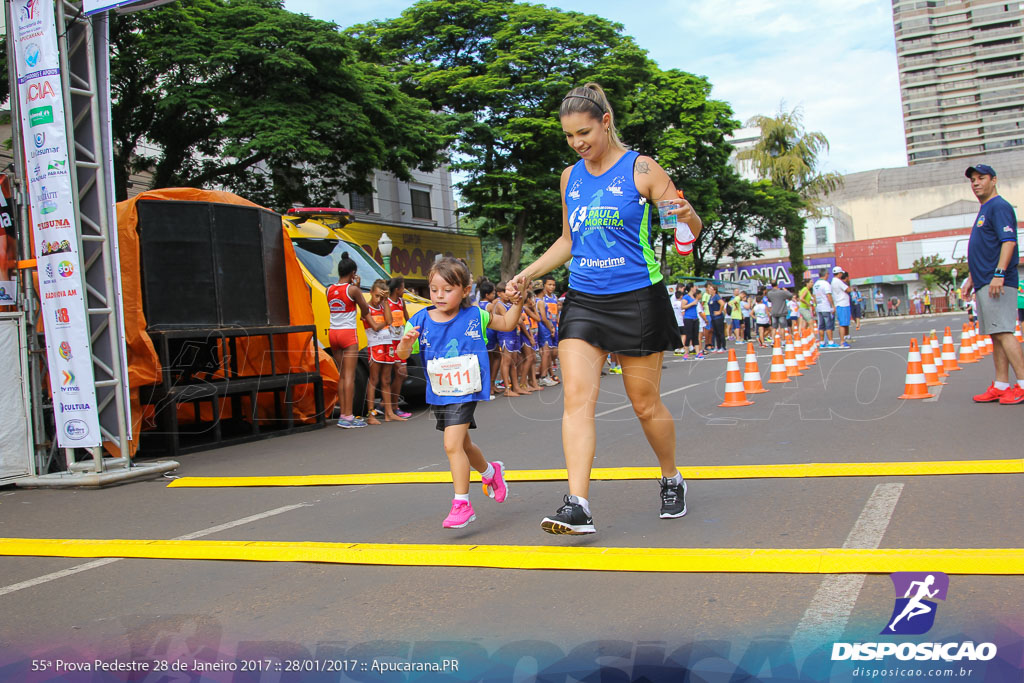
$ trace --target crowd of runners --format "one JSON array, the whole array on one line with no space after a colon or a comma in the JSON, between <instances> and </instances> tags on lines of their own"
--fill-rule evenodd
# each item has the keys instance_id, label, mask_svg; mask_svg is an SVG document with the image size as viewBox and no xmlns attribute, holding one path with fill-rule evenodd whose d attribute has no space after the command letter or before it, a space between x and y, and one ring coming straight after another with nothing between
<instances>
[{"instance_id":1,"label":"crowd of runners","mask_svg":"<svg viewBox=\"0 0 1024 683\"><path fill-rule=\"evenodd\" d=\"M683 345L674 354L687 360L693 353L698 360L712 353L725 353L727 342L745 343L756 340L762 348L769 346L775 337L788 331L795 334L813 326L813 322L817 320L822 348L850 348L851 329L860 331L864 298L858 288L850 286L848 273L837 265L830 272L826 269L819 271L817 280L796 291L779 283L760 288L753 296L736 287L731 294L721 293L717 284L707 283L702 287L696 283L676 286L672 304Z\"/></svg>"}]
</instances>

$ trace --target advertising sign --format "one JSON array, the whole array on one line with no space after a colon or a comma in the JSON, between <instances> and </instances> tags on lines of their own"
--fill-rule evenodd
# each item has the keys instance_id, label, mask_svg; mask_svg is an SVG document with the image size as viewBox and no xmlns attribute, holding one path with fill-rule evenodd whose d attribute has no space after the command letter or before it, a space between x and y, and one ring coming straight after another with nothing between
<instances>
[{"instance_id":1,"label":"advertising sign","mask_svg":"<svg viewBox=\"0 0 1024 683\"><path fill-rule=\"evenodd\" d=\"M50 0L18 0L11 5L10 37L14 40L17 82L16 94L21 114L22 140L39 283L58 445L62 448L91 447L101 444L90 347L70 174L72 170L68 150L54 5Z\"/></svg>"},{"instance_id":2,"label":"advertising sign","mask_svg":"<svg viewBox=\"0 0 1024 683\"><path fill-rule=\"evenodd\" d=\"M793 287L794 283L791 268L791 264L788 260L770 263L758 263L725 268L721 268L715 271L713 278L730 281L748 279L767 278L770 283L778 282L784 287ZM833 256L823 258L809 258L804 261L806 269L805 275L816 280L818 268L828 268L831 278L831 270L836 264L836 260Z\"/></svg>"},{"instance_id":3,"label":"advertising sign","mask_svg":"<svg viewBox=\"0 0 1024 683\"><path fill-rule=\"evenodd\" d=\"M84 0L83 4L84 14L89 15L111 9L124 8L128 11L134 11L156 7L160 5L169 3L174 0Z\"/></svg>"}]
</instances>

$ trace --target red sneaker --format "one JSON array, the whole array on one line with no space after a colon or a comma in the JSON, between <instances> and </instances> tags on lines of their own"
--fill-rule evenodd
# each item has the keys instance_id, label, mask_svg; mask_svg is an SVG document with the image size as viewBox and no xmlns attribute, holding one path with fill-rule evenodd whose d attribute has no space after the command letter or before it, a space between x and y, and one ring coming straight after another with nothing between
<instances>
[{"instance_id":1,"label":"red sneaker","mask_svg":"<svg viewBox=\"0 0 1024 683\"><path fill-rule=\"evenodd\" d=\"M972 398L976 402L984 403L1000 401L1001 397L1009 390L1004 390L996 388L993 383L983 394L976 395Z\"/></svg>"},{"instance_id":2,"label":"red sneaker","mask_svg":"<svg viewBox=\"0 0 1024 683\"><path fill-rule=\"evenodd\" d=\"M1004 392L999 401L1003 405L1010 405L1024 403L1024 390L1019 385L1015 384Z\"/></svg>"}]
</instances>

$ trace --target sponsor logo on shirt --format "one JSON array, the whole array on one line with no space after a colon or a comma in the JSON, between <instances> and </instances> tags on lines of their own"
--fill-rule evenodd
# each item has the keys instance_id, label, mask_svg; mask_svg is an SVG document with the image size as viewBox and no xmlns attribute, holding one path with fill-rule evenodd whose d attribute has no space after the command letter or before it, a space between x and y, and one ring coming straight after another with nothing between
<instances>
[{"instance_id":1,"label":"sponsor logo on shirt","mask_svg":"<svg viewBox=\"0 0 1024 683\"><path fill-rule=\"evenodd\" d=\"M582 180L577 180L572 186L568 194L569 197L574 200L579 200L581 196L579 189L582 183Z\"/></svg>"},{"instance_id":2,"label":"sponsor logo on shirt","mask_svg":"<svg viewBox=\"0 0 1024 683\"><path fill-rule=\"evenodd\" d=\"M623 192L621 186L625 179L623 176L616 176L612 181L605 189L616 196L622 196Z\"/></svg>"},{"instance_id":3,"label":"sponsor logo on shirt","mask_svg":"<svg viewBox=\"0 0 1024 683\"><path fill-rule=\"evenodd\" d=\"M581 267L606 269L609 268L615 268L623 266L627 263L625 257L620 257L605 259L592 259L584 257L580 259L579 263Z\"/></svg>"}]
</instances>

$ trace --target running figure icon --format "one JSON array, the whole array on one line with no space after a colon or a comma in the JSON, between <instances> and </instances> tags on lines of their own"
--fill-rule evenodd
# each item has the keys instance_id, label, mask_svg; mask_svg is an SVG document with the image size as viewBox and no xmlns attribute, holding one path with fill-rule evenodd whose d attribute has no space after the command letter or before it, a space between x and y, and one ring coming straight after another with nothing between
<instances>
[{"instance_id":1,"label":"running figure icon","mask_svg":"<svg viewBox=\"0 0 1024 683\"><path fill-rule=\"evenodd\" d=\"M933 598L940 592L937 588L933 591L928 589L936 582L934 574L929 574L924 580L911 582L908 589L903 597L909 599L901 613L888 625L888 630L895 632L895 625L906 616L907 622L914 617L932 612L933 608L921 601L925 598ZM911 598L911 593L915 591L916 586L916 594Z\"/></svg>"}]
</instances>

